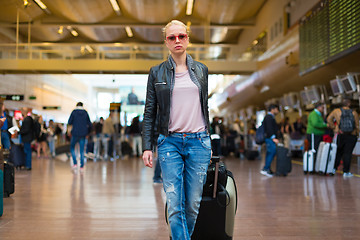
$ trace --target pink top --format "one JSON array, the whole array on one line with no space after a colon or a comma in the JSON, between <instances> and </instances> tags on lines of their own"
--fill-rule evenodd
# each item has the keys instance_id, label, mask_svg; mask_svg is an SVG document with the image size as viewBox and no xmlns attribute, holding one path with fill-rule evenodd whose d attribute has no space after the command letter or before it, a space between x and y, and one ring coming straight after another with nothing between
<instances>
[{"instance_id":1,"label":"pink top","mask_svg":"<svg viewBox=\"0 0 360 240\"><path fill-rule=\"evenodd\" d=\"M193 83L191 79L188 71L175 74L175 83L174 88L172 93L170 115L169 132L180 132L184 133L188 132L191 133L205 131L205 124L202 111L201 106L198 87Z\"/></svg>"}]
</instances>

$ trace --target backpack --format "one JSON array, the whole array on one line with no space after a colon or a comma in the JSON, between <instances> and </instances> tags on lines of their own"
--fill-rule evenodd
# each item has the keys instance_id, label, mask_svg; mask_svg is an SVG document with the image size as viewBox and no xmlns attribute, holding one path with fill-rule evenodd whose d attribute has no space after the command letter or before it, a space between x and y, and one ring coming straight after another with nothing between
<instances>
[{"instance_id":1,"label":"backpack","mask_svg":"<svg viewBox=\"0 0 360 240\"><path fill-rule=\"evenodd\" d=\"M256 144L260 144L258 145L265 143L265 128L263 122L260 127L256 130L255 140Z\"/></svg>"},{"instance_id":2,"label":"backpack","mask_svg":"<svg viewBox=\"0 0 360 240\"><path fill-rule=\"evenodd\" d=\"M341 116L339 126L339 128L342 132L347 133L351 133L355 128L355 120L351 109L345 109L341 108Z\"/></svg>"}]
</instances>

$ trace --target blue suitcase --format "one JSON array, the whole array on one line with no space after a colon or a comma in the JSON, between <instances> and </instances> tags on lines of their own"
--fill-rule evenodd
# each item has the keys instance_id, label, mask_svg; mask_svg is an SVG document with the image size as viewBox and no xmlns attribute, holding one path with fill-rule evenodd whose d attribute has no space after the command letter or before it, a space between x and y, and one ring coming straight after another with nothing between
<instances>
[{"instance_id":1,"label":"blue suitcase","mask_svg":"<svg viewBox=\"0 0 360 240\"><path fill-rule=\"evenodd\" d=\"M12 144L10 151L9 162L13 163L14 167L16 168L20 168L23 166L25 166L26 156L25 157L24 147L21 145L16 144Z\"/></svg>"}]
</instances>

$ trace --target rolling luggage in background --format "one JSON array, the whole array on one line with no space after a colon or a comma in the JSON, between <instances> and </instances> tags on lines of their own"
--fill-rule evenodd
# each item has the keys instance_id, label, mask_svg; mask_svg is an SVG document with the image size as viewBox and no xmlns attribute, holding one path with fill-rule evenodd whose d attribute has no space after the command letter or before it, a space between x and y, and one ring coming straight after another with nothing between
<instances>
[{"instance_id":1,"label":"rolling luggage in background","mask_svg":"<svg viewBox=\"0 0 360 240\"><path fill-rule=\"evenodd\" d=\"M307 174L309 172L313 172L314 170L314 155L315 151L314 146L314 134L311 135L312 139L312 145L311 149L309 149L304 153L303 158L303 169L305 174Z\"/></svg>"},{"instance_id":2,"label":"rolling luggage in background","mask_svg":"<svg viewBox=\"0 0 360 240\"><path fill-rule=\"evenodd\" d=\"M123 156L127 155L131 155L133 154L132 152L132 148L129 143L128 141L123 141L121 144L121 152Z\"/></svg>"},{"instance_id":3,"label":"rolling luggage in background","mask_svg":"<svg viewBox=\"0 0 360 240\"><path fill-rule=\"evenodd\" d=\"M19 168L23 166L25 166L25 162L26 158L23 146L21 145L16 144L12 144L11 147L10 151L9 162L10 162L14 164L14 167Z\"/></svg>"},{"instance_id":4,"label":"rolling luggage in background","mask_svg":"<svg viewBox=\"0 0 360 240\"><path fill-rule=\"evenodd\" d=\"M337 149L337 145L334 143L321 142L319 146L316 161L315 171L320 173L327 174L332 173L334 167L336 156Z\"/></svg>"},{"instance_id":5,"label":"rolling luggage in background","mask_svg":"<svg viewBox=\"0 0 360 240\"><path fill-rule=\"evenodd\" d=\"M4 177L3 179L4 183L3 185L4 189L3 190L4 196L5 198L10 196L10 194L13 194L15 190L15 174L14 165L11 163L5 162L4 165L4 169L3 173Z\"/></svg>"},{"instance_id":6,"label":"rolling luggage in background","mask_svg":"<svg viewBox=\"0 0 360 240\"><path fill-rule=\"evenodd\" d=\"M287 174L291 172L292 168L291 155L288 148L286 148L281 144L280 143L277 147L277 151L276 170L276 175L283 176L287 176Z\"/></svg>"},{"instance_id":7,"label":"rolling luggage in background","mask_svg":"<svg viewBox=\"0 0 360 240\"><path fill-rule=\"evenodd\" d=\"M249 160L254 160L259 157L259 151L257 150L246 150L245 153L245 157Z\"/></svg>"},{"instance_id":8,"label":"rolling luggage in background","mask_svg":"<svg viewBox=\"0 0 360 240\"><path fill-rule=\"evenodd\" d=\"M89 140L87 143L86 148L86 153L94 153L94 141L90 140L92 141Z\"/></svg>"},{"instance_id":9,"label":"rolling luggage in background","mask_svg":"<svg viewBox=\"0 0 360 240\"><path fill-rule=\"evenodd\" d=\"M233 239L234 223L237 206L237 191L234 179L232 173L226 169L224 163L219 163L219 157L213 157L212 162L209 166L207 173L207 179L204 187L202 199L194 231L191 240L229 240ZM167 207L166 205L165 213L167 222L168 222Z\"/></svg>"},{"instance_id":10,"label":"rolling luggage in background","mask_svg":"<svg viewBox=\"0 0 360 240\"><path fill-rule=\"evenodd\" d=\"M250 134L246 136L247 138L247 147L245 151L245 157L249 160L254 160L258 158L259 156L259 150L260 146L256 144L255 140L255 136Z\"/></svg>"}]
</instances>

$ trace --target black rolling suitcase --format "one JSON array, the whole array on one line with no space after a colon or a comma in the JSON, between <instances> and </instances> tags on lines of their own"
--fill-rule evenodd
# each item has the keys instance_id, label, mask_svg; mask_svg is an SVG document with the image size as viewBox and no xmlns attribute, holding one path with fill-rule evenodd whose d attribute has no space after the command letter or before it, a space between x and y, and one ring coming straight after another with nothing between
<instances>
[{"instance_id":1,"label":"black rolling suitcase","mask_svg":"<svg viewBox=\"0 0 360 240\"><path fill-rule=\"evenodd\" d=\"M26 155L25 157L24 147L21 145L16 144L12 144L11 146L9 158L9 162L13 163L14 167L16 168L20 168L25 165Z\"/></svg>"},{"instance_id":2,"label":"black rolling suitcase","mask_svg":"<svg viewBox=\"0 0 360 240\"><path fill-rule=\"evenodd\" d=\"M14 166L12 163L6 162L4 164L4 182L3 191L4 195L3 195L5 198L10 196L10 194L13 194L15 190L15 175Z\"/></svg>"},{"instance_id":3,"label":"black rolling suitcase","mask_svg":"<svg viewBox=\"0 0 360 240\"><path fill-rule=\"evenodd\" d=\"M246 150L245 153L245 157L249 160L254 160L259 157L259 151L257 150Z\"/></svg>"},{"instance_id":4,"label":"black rolling suitcase","mask_svg":"<svg viewBox=\"0 0 360 240\"><path fill-rule=\"evenodd\" d=\"M207 173L207 180L204 186L202 199L194 231L191 238L193 240L229 240L233 239L233 235L235 215L237 207L237 191L234 179L232 173L226 169L224 163L219 163L219 157L213 157L212 162L209 166ZM168 221L167 210L167 205L166 208L165 213L166 217Z\"/></svg>"},{"instance_id":5,"label":"black rolling suitcase","mask_svg":"<svg viewBox=\"0 0 360 240\"><path fill-rule=\"evenodd\" d=\"M281 176L287 176L287 174L291 172L292 169L291 156L288 148L286 148L283 146L279 144L277 148L277 152L276 171L276 175Z\"/></svg>"}]
</instances>

